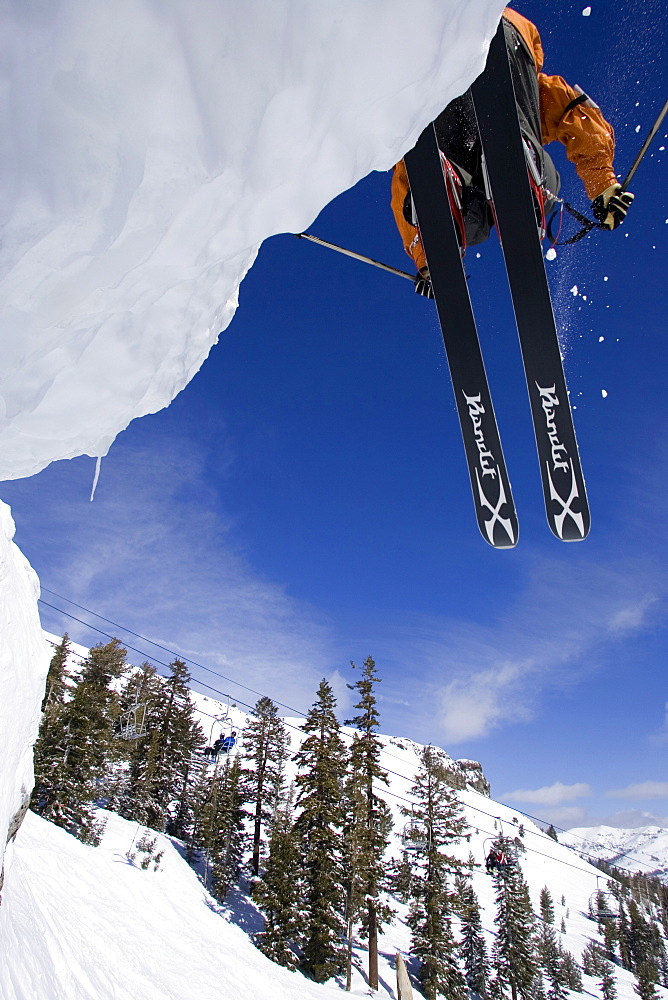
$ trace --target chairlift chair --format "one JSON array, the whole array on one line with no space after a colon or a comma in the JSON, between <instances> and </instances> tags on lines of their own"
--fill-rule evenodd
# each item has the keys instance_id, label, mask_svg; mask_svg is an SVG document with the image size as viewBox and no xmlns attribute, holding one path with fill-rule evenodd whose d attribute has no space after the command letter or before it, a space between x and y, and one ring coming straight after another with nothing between
<instances>
[{"instance_id":1,"label":"chairlift chair","mask_svg":"<svg viewBox=\"0 0 668 1000\"><path fill-rule=\"evenodd\" d=\"M484 840L483 845L483 851L485 867L489 873L494 869L503 870L507 869L517 863L519 851L517 846L512 838L504 836L502 820L498 818L499 832L497 836L489 837ZM488 859L492 851L497 852L497 859L493 864L488 864Z\"/></svg>"},{"instance_id":2,"label":"chairlift chair","mask_svg":"<svg viewBox=\"0 0 668 1000\"><path fill-rule=\"evenodd\" d=\"M146 735L147 712L148 706L148 702L137 702L120 715L118 722L119 729L116 735L120 738L127 740L132 740L141 738Z\"/></svg>"},{"instance_id":3,"label":"chairlift chair","mask_svg":"<svg viewBox=\"0 0 668 1000\"><path fill-rule=\"evenodd\" d=\"M597 888L595 892L591 894L589 901L589 909L591 914L598 920L612 920L618 918L618 913L610 902L608 893L598 888L600 876L596 876L597 880Z\"/></svg>"},{"instance_id":4,"label":"chairlift chair","mask_svg":"<svg viewBox=\"0 0 668 1000\"><path fill-rule=\"evenodd\" d=\"M429 828L426 822L413 816L404 826L402 833L402 843L405 850L424 851L428 849L430 841Z\"/></svg>"}]
</instances>

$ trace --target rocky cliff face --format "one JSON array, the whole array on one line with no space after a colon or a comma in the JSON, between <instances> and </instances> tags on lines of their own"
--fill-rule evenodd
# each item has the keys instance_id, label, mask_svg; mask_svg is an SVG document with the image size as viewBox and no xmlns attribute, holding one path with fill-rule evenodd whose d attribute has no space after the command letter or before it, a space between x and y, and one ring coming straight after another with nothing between
<instances>
[{"instance_id":1,"label":"rocky cliff face","mask_svg":"<svg viewBox=\"0 0 668 1000\"><path fill-rule=\"evenodd\" d=\"M466 759L454 760L443 748L436 748L442 760L451 787L458 790L468 789L476 791L485 796L490 797L490 784L483 772L482 766L479 762ZM421 745L407 738L388 738L388 747L393 746L412 753L417 757L422 749Z\"/></svg>"}]
</instances>

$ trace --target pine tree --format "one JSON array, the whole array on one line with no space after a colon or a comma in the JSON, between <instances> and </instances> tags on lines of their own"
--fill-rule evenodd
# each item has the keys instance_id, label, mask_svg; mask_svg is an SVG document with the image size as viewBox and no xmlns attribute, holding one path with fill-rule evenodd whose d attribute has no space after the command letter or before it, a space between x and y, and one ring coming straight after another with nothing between
<instances>
[{"instance_id":1,"label":"pine tree","mask_svg":"<svg viewBox=\"0 0 668 1000\"><path fill-rule=\"evenodd\" d=\"M616 1000L617 993L614 972L614 967L611 962L605 961L603 968L600 974L600 984L603 1000Z\"/></svg>"},{"instance_id":2,"label":"pine tree","mask_svg":"<svg viewBox=\"0 0 668 1000\"><path fill-rule=\"evenodd\" d=\"M622 901L620 897L619 904L619 915L617 925L617 936L619 945L620 959L623 968L631 971L633 967L633 962L630 941L630 930L627 915Z\"/></svg>"},{"instance_id":3,"label":"pine tree","mask_svg":"<svg viewBox=\"0 0 668 1000\"><path fill-rule=\"evenodd\" d=\"M134 820L153 829L186 839L192 831L194 798L193 790L201 777L202 765L193 761L194 750L204 743L204 735L194 716L194 708L189 689L190 675L184 662L177 658L169 666L169 675L166 679L158 678L153 668L146 664L133 683L140 685L141 697L147 699L147 736L136 742L131 756L128 780L119 802L119 812L126 818ZM130 686L125 694L128 700L134 698L134 689Z\"/></svg>"},{"instance_id":4,"label":"pine tree","mask_svg":"<svg viewBox=\"0 0 668 1000\"><path fill-rule=\"evenodd\" d=\"M347 685L359 692L360 700L353 706L361 712L345 723L361 731L361 736L353 741L350 760L351 776L349 784L350 804L346 829L348 850L346 860L348 887L347 923L348 931L347 986L350 990L352 934L353 925L359 914L362 924L362 936L368 938L368 976L370 989L378 990L378 933L393 914L392 910L380 901L380 891L384 881L385 869L383 859L387 847L392 826L389 808L373 791L374 782L388 783L387 772L380 767L381 744L376 733L379 716L376 706L375 686L379 681L374 660L369 655L364 662L361 678L353 685ZM361 912L359 901L363 897L366 903L365 912Z\"/></svg>"},{"instance_id":5,"label":"pine tree","mask_svg":"<svg viewBox=\"0 0 668 1000\"><path fill-rule=\"evenodd\" d=\"M482 929L482 924L478 900L470 879L458 874L456 881L458 900L458 910L461 922L462 938L459 951L464 967L465 979L470 990L483 998L487 995L489 975L489 965L487 951Z\"/></svg>"},{"instance_id":6,"label":"pine tree","mask_svg":"<svg viewBox=\"0 0 668 1000\"><path fill-rule=\"evenodd\" d=\"M62 702L55 698L44 714L42 731L36 745L36 784L33 796L33 806L36 812L88 843L99 843L100 829L91 805L99 793L98 783L102 780L114 760L120 759L122 753L114 736L115 723L119 713L119 699L111 685L124 671L126 651L116 638L107 643L92 647L72 687L70 697ZM60 697L65 695L62 687Z\"/></svg>"},{"instance_id":7,"label":"pine tree","mask_svg":"<svg viewBox=\"0 0 668 1000\"><path fill-rule=\"evenodd\" d=\"M341 845L342 809L341 805L346 764L346 755L335 713L336 700L329 682L323 679L319 687L316 700L309 712L302 728L306 736L295 758L300 769L296 781L299 792L297 805L302 809L294 827L299 836L304 890L302 904L304 915L304 930L301 969L317 982L324 982L343 969L344 960L341 945L344 928L345 892Z\"/></svg>"},{"instance_id":8,"label":"pine tree","mask_svg":"<svg viewBox=\"0 0 668 1000\"><path fill-rule=\"evenodd\" d=\"M259 876L264 831L271 820L283 780L284 766L288 754L289 736L276 706L269 697L264 696L259 699L253 711L253 716L244 732L243 742L244 750L244 765L242 769L242 787L245 802L251 803L252 809L246 813L253 823L252 855L251 870L255 877Z\"/></svg>"},{"instance_id":9,"label":"pine tree","mask_svg":"<svg viewBox=\"0 0 668 1000\"><path fill-rule=\"evenodd\" d=\"M527 886L517 863L493 872L493 878L496 895L497 913L495 920L497 931L494 953L494 965L500 984L510 987L512 1000L517 1000L518 995L529 1000L531 987L536 975L537 965L534 955L535 947L535 920L532 910Z\"/></svg>"},{"instance_id":10,"label":"pine tree","mask_svg":"<svg viewBox=\"0 0 668 1000\"><path fill-rule=\"evenodd\" d=\"M262 877L253 887L253 897L266 918L263 931L254 935L254 940L258 948L273 961L291 969L296 969L299 960L293 946L301 940L303 929L300 906L302 893L299 842L292 822L294 792L292 786L278 805L272 822L268 856Z\"/></svg>"},{"instance_id":11,"label":"pine tree","mask_svg":"<svg viewBox=\"0 0 668 1000\"><path fill-rule=\"evenodd\" d=\"M460 804L448 781L443 759L435 748L428 746L421 751L421 767L411 791L416 804L413 810L401 810L424 824L429 836L424 850L416 854L411 903L408 921L412 934L411 952L420 960L419 978L422 991L429 1000L434 1000L440 993L452 1000L467 1000L466 982L457 962L457 948L451 927L448 879L451 872L461 870L462 864L459 860L442 852L463 837L465 826Z\"/></svg>"},{"instance_id":12,"label":"pine tree","mask_svg":"<svg viewBox=\"0 0 668 1000\"><path fill-rule=\"evenodd\" d=\"M572 954L565 950L561 949L560 952L561 963L560 968L560 974L561 982L570 990L576 992L582 992L583 987L580 967Z\"/></svg>"},{"instance_id":13,"label":"pine tree","mask_svg":"<svg viewBox=\"0 0 668 1000\"><path fill-rule=\"evenodd\" d=\"M547 886L544 886L540 894L540 908L541 918L545 924L553 925L555 917L554 906L552 898Z\"/></svg>"},{"instance_id":14,"label":"pine tree","mask_svg":"<svg viewBox=\"0 0 668 1000\"><path fill-rule=\"evenodd\" d=\"M658 972L655 963L649 960L643 960L638 965L635 972L636 982L634 986L634 990L638 995L641 1000L657 1000L658 994L657 995Z\"/></svg>"},{"instance_id":15,"label":"pine tree","mask_svg":"<svg viewBox=\"0 0 668 1000\"><path fill-rule=\"evenodd\" d=\"M214 779L213 804L209 826L210 833L205 829L205 833L208 838L205 843L214 884L214 895L222 903L225 899L230 887L239 874L243 853L244 834L243 827L244 817L241 787L241 767L238 755L231 757L227 755L222 772L218 768Z\"/></svg>"},{"instance_id":16,"label":"pine tree","mask_svg":"<svg viewBox=\"0 0 668 1000\"><path fill-rule=\"evenodd\" d=\"M605 954L601 946L598 942L591 940L585 947L582 954L583 970L586 974L594 977L602 975L608 964Z\"/></svg>"},{"instance_id":17,"label":"pine tree","mask_svg":"<svg viewBox=\"0 0 668 1000\"><path fill-rule=\"evenodd\" d=\"M54 649L46 679L44 696L41 707L42 714L49 707L56 705L62 705L70 688L70 674L67 668L67 661L71 651L69 636L67 632L63 635L61 642Z\"/></svg>"},{"instance_id":18,"label":"pine tree","mask_svg":"<svg viewBox=\"0 0 668 1000\"><path fill-rule=\"evenodd\" d=\"M551 823L546 832L548 836L552 838L556 842L558 842L558 838L557 833L553 825Z\"/></svg>"}]
</instances>

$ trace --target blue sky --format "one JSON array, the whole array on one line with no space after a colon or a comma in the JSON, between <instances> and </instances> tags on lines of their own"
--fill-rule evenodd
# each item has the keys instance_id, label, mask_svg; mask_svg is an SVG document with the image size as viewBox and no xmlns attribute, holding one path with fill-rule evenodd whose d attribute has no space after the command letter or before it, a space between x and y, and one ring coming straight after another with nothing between
<instances>
[{"instance_id":1,"label":"blue sky","mask_svg":"<svg viewBox=\"0 0 668 1000\"><path fill-rule=\"evenodd\" d=\"M520 522L520 543L514 551L492 551L478 535L442 343L433 305L414 295L408 282L285 235L268 240L241 288L239 311L197 376L166 411L131 423L105 458L94 503L88 502L95 463L87 458L57 463L32 479L2 484L0 496L13 507L19 543L48 589L298 709L306 709L323 674L333 679L346 716L351 661L374 655L381 675L382 730L440 744L454 756L480 759L496 796L567 826L635 809L668 818L666 639L665 267L668 231L664 126L632 185L637 198L625 228L561 251L548 266L592 513L592 533L585 543L564 545L551 536L545 521L526 390L497 239L467 254L467 272ZM597 99L618 132L617 170L624 174L667 94L660 55L665 48L665 16L657 3L623 0L611 9L599 0L583 18L584 3L532 0L517 7L538 24L547 54L546 69L580 85ZM389 174L373 174L328 206L310 229L323 237L409 270L389 210ZM90 644L100 636L42 605L44 626ZM586 210L585 196L572 169L551 146L562 172L564 196ZM89 617L46 591L43 599L85 620ZM226 681L212 682L242 699L256 700Z\"/></svg>"}]
</instances>

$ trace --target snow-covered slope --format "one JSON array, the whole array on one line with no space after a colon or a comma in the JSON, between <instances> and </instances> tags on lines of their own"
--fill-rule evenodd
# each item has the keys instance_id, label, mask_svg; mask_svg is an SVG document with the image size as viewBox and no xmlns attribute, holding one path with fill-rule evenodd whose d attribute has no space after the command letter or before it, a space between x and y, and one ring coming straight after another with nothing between
<instances>
[{"instance_id":1,"label":"snow-covered slope","mask_svg":"<svg viewBox=\"0 0 668 1000\"><path fill-rule=\"evenodd\" d=\"M0 502L0 826L0 889L6 840L13 835L19 825L33 786L32 747L39 725L40 707L49 660L49 648L43 637L36 606L39 588L36 575L13 541L14 525L8 506Z\"/></svg>"},{"instance_id":2,"label":"snow-covered slope","mask_svg":"<svg viewBox=\"0 0 668 1000\"><path fill-rule=\"evenodd\" d=\"M0 913L0 996L5 1000L206 1000L323 1000L341 993L341 982L320 986L273 964L254 948L247 933L259 928L259 917L252 903L240 893L232 893L225 908L213 901L169 839L159 834L157 849L165 852L158 871L142 870L125 856L141 834L141 828L110 813L101 847L86 846L29 812L9 859L7 885ZM541 887L547 885L554 899L557 929L563 917L567 931L559 939L578 959L588 940L596 935L596 924L586 916L589 900L596 887L596 870L525 821L522 865L536 910ZM471 838L460 845L459 853L483 861L486 839L503 823L505 834L520 829L512 810L471 791L460 793L471 828ZM397 950L407 956L410 943L405 906L392 899L399 914L380 939L380 997L396 997L394 958ZM493 938L494 901L491 880L481 867L472 878L483 909L483 921L490 946ZM368 992L362 971L367 959L361 947L357 949L352 995L363 996ZM631 974L616 968L618 1000L636 1000ZM392 853L400 852L403 819L398 812L399 800L388 795L397 823ZM584 986L589 995L601 996L596 980L584 976ZM405 783L394 777L389 791L404 797ZM668 991L658 989L662 1000Z\"/></svg>"},{"instance_id":3,"label":"snow-covered slope","mask_svg":"<svg viewBox=\"0 0 668 1000\"><path fill-rule=\"evenodd\" d=\"M269 997L285 1000L326 1000L345 985L335 980L322 987L272 964L254 948L249 935L262 926L262 917L242 890L234 889L222 907L208 894L171 839L151 833L164 853L159 870L143 870L126 857L142 836L142 827L101 810L108 823L100 848L86 847L61 830L29 813L8 857L8 876L0 918L0 997L7 1000L187 1000L214 997L218 1000L242 1000ZM557 843L527 819L470 787L457 791L469 825L469 836L456 849L462 860L472 855L478 866L473 875L489 947L493 945L495 908L493 885L483 866L490 839L501 833L518 839L525 849L519 859L537 912L541 887L548 886L555 904L555 923L561 944L579 960L588 941L596 937L597 925L587 914L601 874L565 845ZM389 856L398 857L402 850L402 831L407 820L400 810L410 803L410 789L418 764L419 746L409 740L384 736L381 764L389 773L389 788L378 787L392 810L395 826ZM406 905L392 898L397 915L380 938L380 997L396 997L394 958L398 951L408 958L410 943ZM196 693L198 716L208 739L233 728L241 732L249 717L238 708ZM366 995L366 957L362 944L356 948L352 995ZM615 968L619 1000L636 1000L631 973ZM293 753L299 748L302 736L299 719L286 719ZM597 980L584 976L584 989L590 996L601 996ZM462 762L475 781L481 772ZM289 777L294 776L294 761L289 764Z\"/></svg>"},{"instance_id":4,"label":"snow-covered slope","mask_svg":"<svg viewBox=\"0 0 668 1000\"><path fill-rule=\"evenodd\" d=\"M560 839L574 848L628 870L655 877L668 883L668 830L658 826L649 825L644 827L628 829L605 826L574 828L561 835Z\"/></svg>"},{"instance_id":5,"label":"snow-covered slope","mask_svg":"<svg viewBox=\"0 0 668 1000\"><path fill-rule=\"evenodd\" d=\"M29 812L8 867L8 883L0 914L0 996L5 1000L196 1000L260 1000L323 1000L334 995L332 987L311 985L302 977L274 965L252 946L246 934L228 920L166 837L159 837L159 848L165 852L158 872L130 864L126 857L138 827L111 814L102 846L97 849L83 845L63 831Z\"/></svg>"},{"instance_id":6,"label":"snow-covered slope","mask_svg":"<svg viewBox=\"0 0 668 1000\"><path fill-rule=\"evenodd\" d=\"M4 228L0 266L0 479L32 475L53 460L83 454L104 456L115 437L133 418L165 407L194 375L236 310L239 284L266 236L303 230L330 200L373 169L387 170L414 142L421 128L479 74L504 0L317 0L190 0L129 0L92 4L84 0L55 0L47 5L2 4L3 119L0 138L3 173L0 215Z\"/></svg>"}]
</instances>

